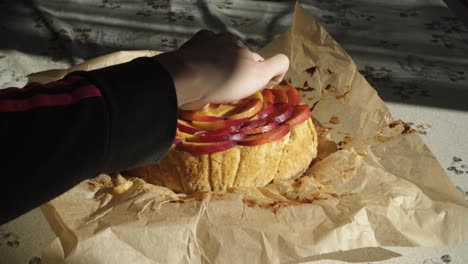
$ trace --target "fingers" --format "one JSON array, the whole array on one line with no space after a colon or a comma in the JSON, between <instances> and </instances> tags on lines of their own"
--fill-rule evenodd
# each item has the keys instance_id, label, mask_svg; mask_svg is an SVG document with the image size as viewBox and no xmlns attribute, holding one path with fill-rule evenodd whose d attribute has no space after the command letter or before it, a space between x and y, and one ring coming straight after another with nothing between
<instances>
[{"instance_id":1,"label":"fingers","mask_svg":"<svg viewBox=\"0 0 468 264\"><path fill-rule=\"evenodd\" d=\"M261 66L263 71L267 74L269 81L266 86L268 87L271 86L278 84L283 78L287 71L289 67L289 60L287 56L283 54L278 54L261 62L260 63Z\"/></svg>"},{"instance_id":2,"label":"fingers","mask_svg":"<svg viewBox=\"0 0 468 264\"><path fill-rule=\"evenodd\" d=\"M279 54L265 60L261 55L251 51L243 45L235 35L227 32L218 34L209 30L200 30L174 54L194 65L199 65L204 67L184 68L179 77L173 77L176 88L180 93L180 109L193 110L201 109L208 103L225 103L240 99L266 87L278 84L283 78L289 67L289 60L285 55ZM204 87L201 91L199 87Z\"/></svg>"}]
</instances>

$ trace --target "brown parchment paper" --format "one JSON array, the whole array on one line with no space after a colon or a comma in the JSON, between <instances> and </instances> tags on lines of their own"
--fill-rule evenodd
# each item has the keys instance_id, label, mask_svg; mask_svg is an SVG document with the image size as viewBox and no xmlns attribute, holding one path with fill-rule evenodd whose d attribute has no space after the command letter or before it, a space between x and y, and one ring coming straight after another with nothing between
<instances>
[{"instance_id":1,"label":"brown parchment paper","mask_svg":"<svg viewBox=\"0 0 468 264\"><path fill-rule=\"evenodd\" d=\"M43 212L58 238L44 250L42 260L46 263L278 263L302 261L316 254L366 247L387 246L433 246L457 243L468 239L468 206L420 137L401 121L394 121L385 105L373 89L358 72L351 58L306 11L296 4L292 28L259 52L266 57L279 52L286 54L292 62L286 78L301 89L301 98L313 108L312 115L319 131L319 157L300 180L270 184L266 187L230 189L226 192L198 193L189 196L174 193L166 188L148 184L141 180L103 175L92 181L86 181L42 207ZM127 61L139 56L151 56L158 53L151 51L129 51L112 54L89 61L65 71L50 71L32 75L30 80L47 81L59 78L68 72L79 69L88 70Z\"/></svg>"}]
</instances>

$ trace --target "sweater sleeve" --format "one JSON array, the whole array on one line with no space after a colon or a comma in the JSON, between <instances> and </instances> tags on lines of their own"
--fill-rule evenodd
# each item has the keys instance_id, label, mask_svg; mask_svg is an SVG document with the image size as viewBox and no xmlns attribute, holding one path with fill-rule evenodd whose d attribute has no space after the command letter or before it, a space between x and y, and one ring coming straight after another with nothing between
<instances>
[{"instance_id":1,"label":"sweater sleeve","mask_svg":"<svg viewBox=\"0 0 468 264\"><path fill-rule=\"evenodd\" d=\"M177 119L177 104L174 84L168 72L153 58L139 58L130 62L88 72L75 72L58 81L46 84L32 83L21 89L11 88L0 90L0 175L4 188L0 191L1 223L5 223L61 194L85 179L95 176L100 173L116 172L144 164L158 161L169 149L174 139Z\"/></svg>"}]
</instances>

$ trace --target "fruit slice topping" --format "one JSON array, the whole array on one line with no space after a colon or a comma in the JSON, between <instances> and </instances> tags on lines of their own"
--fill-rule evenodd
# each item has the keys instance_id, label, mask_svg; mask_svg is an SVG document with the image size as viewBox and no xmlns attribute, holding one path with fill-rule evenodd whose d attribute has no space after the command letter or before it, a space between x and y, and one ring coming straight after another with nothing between
<instances>
[{"instance_id":1,"label":"fruit slice topping","mask_svg":"<svg viewBox=\"0 0 468 264\"><path fill-rule=\"evenodd\" d=\"M219 117L223 117L227 113L231 111L236 107L232 105L222 104L209 104L208 108L207 110L210 115Z\"/></svg>"},{"instance_id":2,"label":"fruit slice topping","mask_svg":"<svg viewBox=\"0 0 468 264\"><path fill-rule=\"evenodd\" d=\"M191 121L195 121L212 122L218 120L222 120L225 118L218 116L210 115L210 112L206 110L192 111L184 110L180 110L179 113L179 118L183 120Z\"/></svg>"},{"instance_id":3,"label":"fruit slice topping","mask_svg":"<svg viewBox=\"0 0 468 264\"><path fill-rule=\"evenodd\" d=\"M225 120L218 120L210 122L200 121L193 121L192 124L196 127L205 130L215 130L224 129L230 127L234 127L239 126L246 122L249 118L241 118L243 119Z\"/></svg>"},{"instance_id":4,"label":"fruit slice topping","mask_svg":"<svg viewBox=\"0 0 468 264\"><path fill-rule=\"evenodd\" d=\"M187 137L187 141L194 142L211 142L232 141L238 141L245 138L248 135L239 133L231 134L224 134L212 135L205 133L201 133L188 138Z\"/></svg>"},{"instance_id":5,"label":"fruit slice topping","mask_svg":"<svg viewBox=\"0 0 468 264\"><path fill-rule=\"evenodd\" d=\"M274 99L273 95L271 91L271 89L264 89L262 92L263 100L264 102L273 104L274 103Z\"/></svg>"},{"instance_id":6,"label":"fruit slice topping","mask_svg":"<svg viewBox=\"0 0 468 264\"><path fill-rule=\"evenodd\" d=\"M196 111L188 111L180 110L176 136L174 143L180 149L201 154L208 154L226 150L237 145L253 146L272 142L280 139L290 132L290 128L307 120L310 116L310 110L308 105L300 105L300 97L298 91L289 84L282 84L270 89L265 89L237 102L228 104L210 104L202 110Z\"/></svg>"},{"instance_id":7,"label":"fruit slice topping","mask_svg":"<svg viewBox=\"0 0 468 264\"><path fill-rule=\"evenodd\" d=\"M307 120L310 116L310 110L308 105L298 105L294 107L291 117L285 122L291 126L293 126L301 123Z\"/></svg>"},{"instance_id":8,"label":"fruit slice topping","mask_svg":"<svg viewBox=\"0 0 468 264\"><path fill-rule=\"evenodd\" d=\"M259 124L253 127L246 127L239 130L240 133L249 134L247 135L255 134L259 134L267 132L276 128L280 125L276 122L275 121L261 120L262 122Z\"/></svg>"},{"instance_id":9,"label":"fruit slice topping","mask_svg":"<svg viewBox=\"0 0 468 264\"><path fill-rule=\"evenodd\" d=\"M286 121L292 114L293 110L293 108L291 105L284 103L282 104L275 104L275 108L273 112L268 117L268 119L272 120L278 123L282 123Z\"/></svg>"},{"instance_id":10,"label":"fruit slice topping","mask_svg":"<svg viewBox=\"0 0 468 264\"><path fill-rule=\"evenodd\" d=\"M243 139L237 142L241 145L252 146L259 145L275 141L280 139L289 133L290 129L289 125L285 124L283 124L275 129L262 134L252 135Z\"/></svg>"},{"instance_id":11,"label":"fruit slice topping","mask_svg":"<svg viewBox=\"0 0 468 264\"><path fill-rule=\"evenodd\" d=\"M263 107L263 103L260 99L256 98L254 98L242 102L236 106L233 110L227 113L226 114L227 118L230 119L236 119L249 118L257 114Z\"/></svg>"},{"instance_id":12,"label":"fruit slice topping","mask_svg":"<svg viewBox=\"0 0 468 264\"><path fill-rule=\"evenodd\" d=\"M258 112L257 117L259 119L263 119L269 115L274 111L274 105L272 103L268 103L264 102L263 108Z\"/></svg>"},{"instance_id":13,"label":"fruit slice topping","mask_svg":"<svg viewBox=\"0 0 468 264\"><path fill-rule=\"evenodd\" d=\"M288 103L294 106L298 105L300 102L300 98L299 93L297 90L297 89L290 85L285 85L283 86L282 86L286 93L288 98Z\"/></svg>"},{"instance_id":14,"label":"fruit slice topping","mask_svg":"<svg viewBox=\"0 0 468 264\"><path fill-rule=\"evenodd\" d=\"M274 103L277 104L288 103L288 97L285 91L278 89L272 89L271 91L274 97Z\"/></svg>"},{"instance_id":15,"label":"fruit slice topping","mask_svg":"<svg viewBox=\"0 0 468 264\"><path fill-rule=\"evenodd\" d=\"M185 141L178 144L177 143L177 147L183 150L200 154L210 154L212 153L224 151L234 147L238 144L234 141L212 142L208 143L193 142L189 142Z\"/></svg>"},{"instance_id":16,"label":"fruit slice topping","mask_svg":"<svg viewBox=\"0 0 468 264\"><path fill-rule=\"evenodd\" d=\"M198 128L193 126L189 123L185 121L179 119L177 122L177 127L179 131L184 132L189 134L193 134L201 130L201 129Z\"/></svg>"}]
</instances>

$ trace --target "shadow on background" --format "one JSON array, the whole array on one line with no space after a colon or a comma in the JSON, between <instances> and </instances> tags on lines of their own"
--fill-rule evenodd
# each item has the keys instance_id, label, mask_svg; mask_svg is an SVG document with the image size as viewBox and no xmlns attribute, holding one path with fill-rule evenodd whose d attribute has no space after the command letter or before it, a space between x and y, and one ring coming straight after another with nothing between
<instances>
[{"instance_id":1,"label":"shadow on background","mask_svg":"<svg viewBox=\"0 0 468 264\"><path fill-rule=\"evenodd\" d=\"M207 0L197 0L194 4L190 4L190 8L195 9L201 16L201 24L194 20L188 21L179 18L177 22L173 21L175 13L154 9L149 13L134 17L140 10L143 3L132 5L125 7L125 13L112 13L114 10L75 3L52 2L44 3L39 6L37 1L23 0L7 4L0 2L0 30L6 38L0 42L0 50L15 50L30 54L50 57L54 60L65 60L72 65L76 64L75 58L86 60L102 55L122 50L131 50L148 49L166 51L175 49L201 29L208 29L218 32L230 31L235 34L233 27L228 27L215 13L210 10L214 8ZM275 15L267 26L268 30L264 36L259 34L245 34L245 37L239 36L250 48L257 49L268 43L278 32L277 24L278 20L285 16L289 16L293 10L294 3L290 1L284 1L288 9ZM79 35L82 29L83 30L94 29L103 31L96 39L88 38L81 40L70 35ZM129 38L122 38L120 42L116 43L103 38L103 34L110 34L117 31ZM177 39L178 43L158 43L150 42L152 36L163 36L170 40ZM135 39L131 36L144 36L140 39ZM88 32L82 32L85 37ZM286 27L281 32L286 31Z\"/></svg>"},{"instance_id":2,"label":"shadow on background","mask_svg":"<svg viewBox=\"0 0 468 264\"><path fill-rule=\"evenodd\" d=\"M248 27L241 28L226 24L227 19L218 17L220 14L229 18L236 16L236 12L254 12L261 16L270 11L262 9L262 1L256 1L257 7L250 3L251 10L237 10L232 7L216 12L212 12L216 7L206 0L198 0L191 5L187 4L187 17L200 14L200 19L185 20L180 18L174 24L173 17L177 17L177 12L168 12L167 7L151 7L147 4L128 4L120 9L104 8L84 4L56 2L42 3L30 0L8 3L0 2L0 30L5 37L0 43L0 50L17 50L25 53L44 56L57 61L67 61L71 66L82 60L122 50L148 49L166 51L174 49L203 27L219 32L241 30L245 37L239 36L251 49L256 49L270 42L277 34L286 30L285 20L289 19L293 11L294 1L268 1L278 7L266 27L265 32L250 32ZM427 39L418 39L418 28L404 25L410 20L397 21L392 17L386 25L369 23L369 29L357 26L341 27L338 22L330 21L326 14L330 11L340 14L341 10L353 10L351 6L363 3L349 2L348 7L343 4L325 1L313 1L303 0L303 4L310 13L316 17L327 30L345 49L354 58L358 68L376 90L384 101L440 108L468 111L468 86L466 81L460 80L451 81L446 77L454 75L464 79L468 78L468 58L443 47L435 50ZM414 38L405 38L399 39L400 48L393 49L371 46L383 40L378 39L372 34L372 30L388 30L390 39L402 31L414 32ZM390 17L389 3L364 1L368 10L381 10L380 17ZM418 8L419 12L434 14L449 12L442 6L424 6ZM382 76L381 67L395 62L401 63L401 69L391 69ZM143 6L150 11L139 16L135 16ZM151 36L164 36L166 42L158 42ZM88 33L93 29L100 29L99 34ZM113 33L123 36L112 41ZM358 13L350 15L344 14L349 17L363 15ZM440 73L431 73L436 68ZM204 26L200 25L197 20L202 22Z\"/></svg>"}]
</instances>

